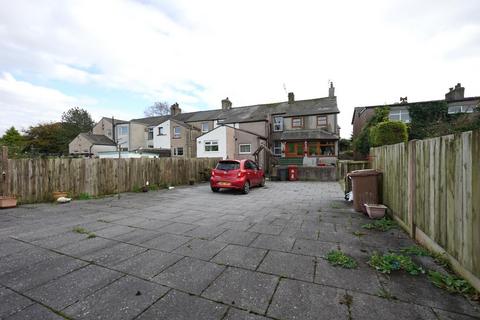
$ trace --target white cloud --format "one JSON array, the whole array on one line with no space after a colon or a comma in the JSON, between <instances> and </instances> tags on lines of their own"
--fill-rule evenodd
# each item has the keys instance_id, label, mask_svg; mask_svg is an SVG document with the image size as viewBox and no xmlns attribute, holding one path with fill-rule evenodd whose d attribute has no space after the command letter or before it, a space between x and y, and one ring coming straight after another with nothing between
<instances>
[{"instance_id":1,"label":"white cloud","mask_svg":"<svg viewBox=\"0 0 480 320\"><path fill-rule=\"evenodd\" d=\"M343 136L349 136L352 112L355 106L396 102L400 96L408 95L410 101L441 98L448 88L459 82L465 85L467 94L480 95L478 76L480 65L479 45L480 5L477 0L447 1L379 0L353 1L187 1L114 0L52 1L0 0L0 71L48 80L59 80L80 86L88 84L114 88L141 95L151 100L178 101L185 111L202 108L219 108L221 98L228 96L236 106L285 100L284 83L289 91L294 91L298 100L326 96L329 78L335 82L341 114L339 118ZM132 106L132 112L138 116L138 106ZM92 105L93 110L101 111L99 106Z\"/></svg>"}]
</instances>

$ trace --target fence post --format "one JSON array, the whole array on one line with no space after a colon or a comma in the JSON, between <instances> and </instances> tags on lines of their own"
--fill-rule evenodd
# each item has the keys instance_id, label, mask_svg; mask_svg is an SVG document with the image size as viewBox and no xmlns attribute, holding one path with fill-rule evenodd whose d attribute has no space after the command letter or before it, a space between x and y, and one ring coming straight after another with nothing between
<instances>
[{"instance_id":1,"label":"fence post","mask_svg":"<svg viewBox=\"0 0 480 320\"><path fill-rule=\"evenodd\" d=\"M2 146L2 150L0 166L1 182L2 187L1 190L1 194L5 196L7 196L9 192L9 178L8 157L8 147L6 146Z\"/></svg>"},{"instance_id":2,"label":"fence post","mask_svg":"<svg viewBox=\"0 0 480 320\"><path fill-rule=\"evenodd\" d=\"M415 240L416 227L414 219L415 215L416 205L416 144L417 140L410 140L408 144L407 154L408 158L407 168L408 172L408 196L407 200L408 206L408 220L407 224L409 227L409 232L411 237Z\"/></svg>"}]
</instances>

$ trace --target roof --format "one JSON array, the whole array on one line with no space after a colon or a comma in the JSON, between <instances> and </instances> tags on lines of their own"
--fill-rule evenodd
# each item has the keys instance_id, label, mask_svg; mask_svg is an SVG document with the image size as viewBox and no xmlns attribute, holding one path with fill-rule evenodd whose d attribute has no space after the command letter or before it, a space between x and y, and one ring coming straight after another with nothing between
<instances>
[{"instance_id":1,"label":"roof","mask_svg":"<svg viewBox=\"0 0 480 320\"><path fill-rule=\"evenodd\" d=\"M114 123L115 125L120 124L125 124L129 122L127 121L118 119L114 119ZM112 118L104 117L102 118L111 123Z\"/></svg>"},{"instance_id":2,"label":"roof","mask_svg":"<svg viewBox=\"0 0 480 320\"><path fill-rule=\"evenodd\" d=\"M281 140L305 140L324 139L328 140L329 139L334 139L338 140L339 138L337 135L321 129L317 129L315 130L301 130L285 131L281 134L280 139Z\"/></svg>"},{"instance_id":3,"label":"roof","mask_svg":"<svg viewBox=\"0 0 480 320\"><path fill-rule=\"evenodd\" d=\"M82 133L78 134L80 135L86 139L90 142L95 145L109 145L116 146L115 142L106 136L104 135L100 135L88 133Z\"/></svg>"},{"instance_id":4,"label":"roof","mask_svg":"<svg viewBox=\"0 0 480 320\"><path fill-rule=\"evenodd\" d=\"M147 117L145 118L132 119L131 122L134 122L143 124L147 126L155 126L166 121L167 120L172 116L169 115L164 115L162 116Z\"/></svg>"},{"instance_id":5,"label":"roof","mask_svg":"<svg viewBox=\"0 0 480 320\"><path fill-rule=\"evenodd\" d=\"M480 101L480 96L477 96L473 97L468 97L460 99L452 100L447 100L443 99L439 100L432 100L422 101L403 103L398 103L379 105L375 105L359 107L355 107L354 110L351 124L353 124L355 118L355 114L361 110L366 109L376 108L383 107L407 107L411 105L418 104L424 104L441 102L445 102L448 104L455 104L465 102L471 102Z\"/></svg>"}]
</instances>

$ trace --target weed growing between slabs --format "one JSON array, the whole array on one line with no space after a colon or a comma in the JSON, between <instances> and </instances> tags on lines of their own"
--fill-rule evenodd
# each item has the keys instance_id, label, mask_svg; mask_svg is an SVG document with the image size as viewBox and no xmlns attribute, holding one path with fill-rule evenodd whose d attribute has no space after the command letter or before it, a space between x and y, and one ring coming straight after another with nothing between
<instances>
[{"instance_id":1,"label":"weed growing between slabs","mask_svg":"<svg viewBox=\"0 0 480 320\"><path fill-rule=\"evenodd\" d=\"M326 258L329 263L335 266L340 266L347 269L352 269L357 268L358 265L356 261L352 258L342 252L343 251L337 250L332 250L327 253L327 254Z\"/></svg>"},{"instance_id":2,"label":"weed growing between slabs","mask_svg":"<svg viewBox=\"0 0 480 320\"><path fill-rule=\"evenodd\" d=\"M71 231L81 234L86 234L88 239L97 237L96 236L96 234L92 232L91 232L86 229L82 227L76 227Z\"/></svg>"}]
</instances>

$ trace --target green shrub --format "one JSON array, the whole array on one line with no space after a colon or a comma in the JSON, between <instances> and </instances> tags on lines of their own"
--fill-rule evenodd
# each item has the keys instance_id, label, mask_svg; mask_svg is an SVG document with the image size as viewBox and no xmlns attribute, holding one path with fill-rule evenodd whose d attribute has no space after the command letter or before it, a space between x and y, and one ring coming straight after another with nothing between
<instances>
[{"instance_id":1,"label":"green shrub","mask_svg":"<svg viewBox=\"0 0 480 320\"><path fill-rule=\"evenodd\" d=\"M87 193L80 193L78 197L78 200L89 200L93 198Z\"/></svg>"},{"instance_id":2,"label":"green shrub","mask_svg":"<svg viewBox=\"0 0 480 320\"><path fill-rule=\"evenodd\" d=\"M369 137L370 139L370 144L375 147L380 146L394 144L408 141L408 132L406 124L402 122L398 121L386 121L378 124L371 128Z\"/></svg>"},{"instance_id":3,"label":"green shrub","mask_svg":"<svg viewBox=\"0 0 480 320\"><path fill-rule=\"evenodd\" d=\"M326 258L329 263L335 266L340 266L344 268L351 269L353 269L357 267L357 262L352 258L343 253L342 251L338 250L332 250L327 253L327 254Z\"/></svg>"},{"instance_id":4,"label":"green shrub","mask_svg":"<svg viewBox=\"0 0 480 320\"><path fill-rule=\"evenodd\" d=\"M418 275L425 272L423 268L415 264L409 256L401 255L394 253L389 253L381 255L376 252L369 258L371 259L367 262L370 266L383 273L390 274L392 271L403 270L407 272L412 275Z\"/></svg>"}]
</instances>

